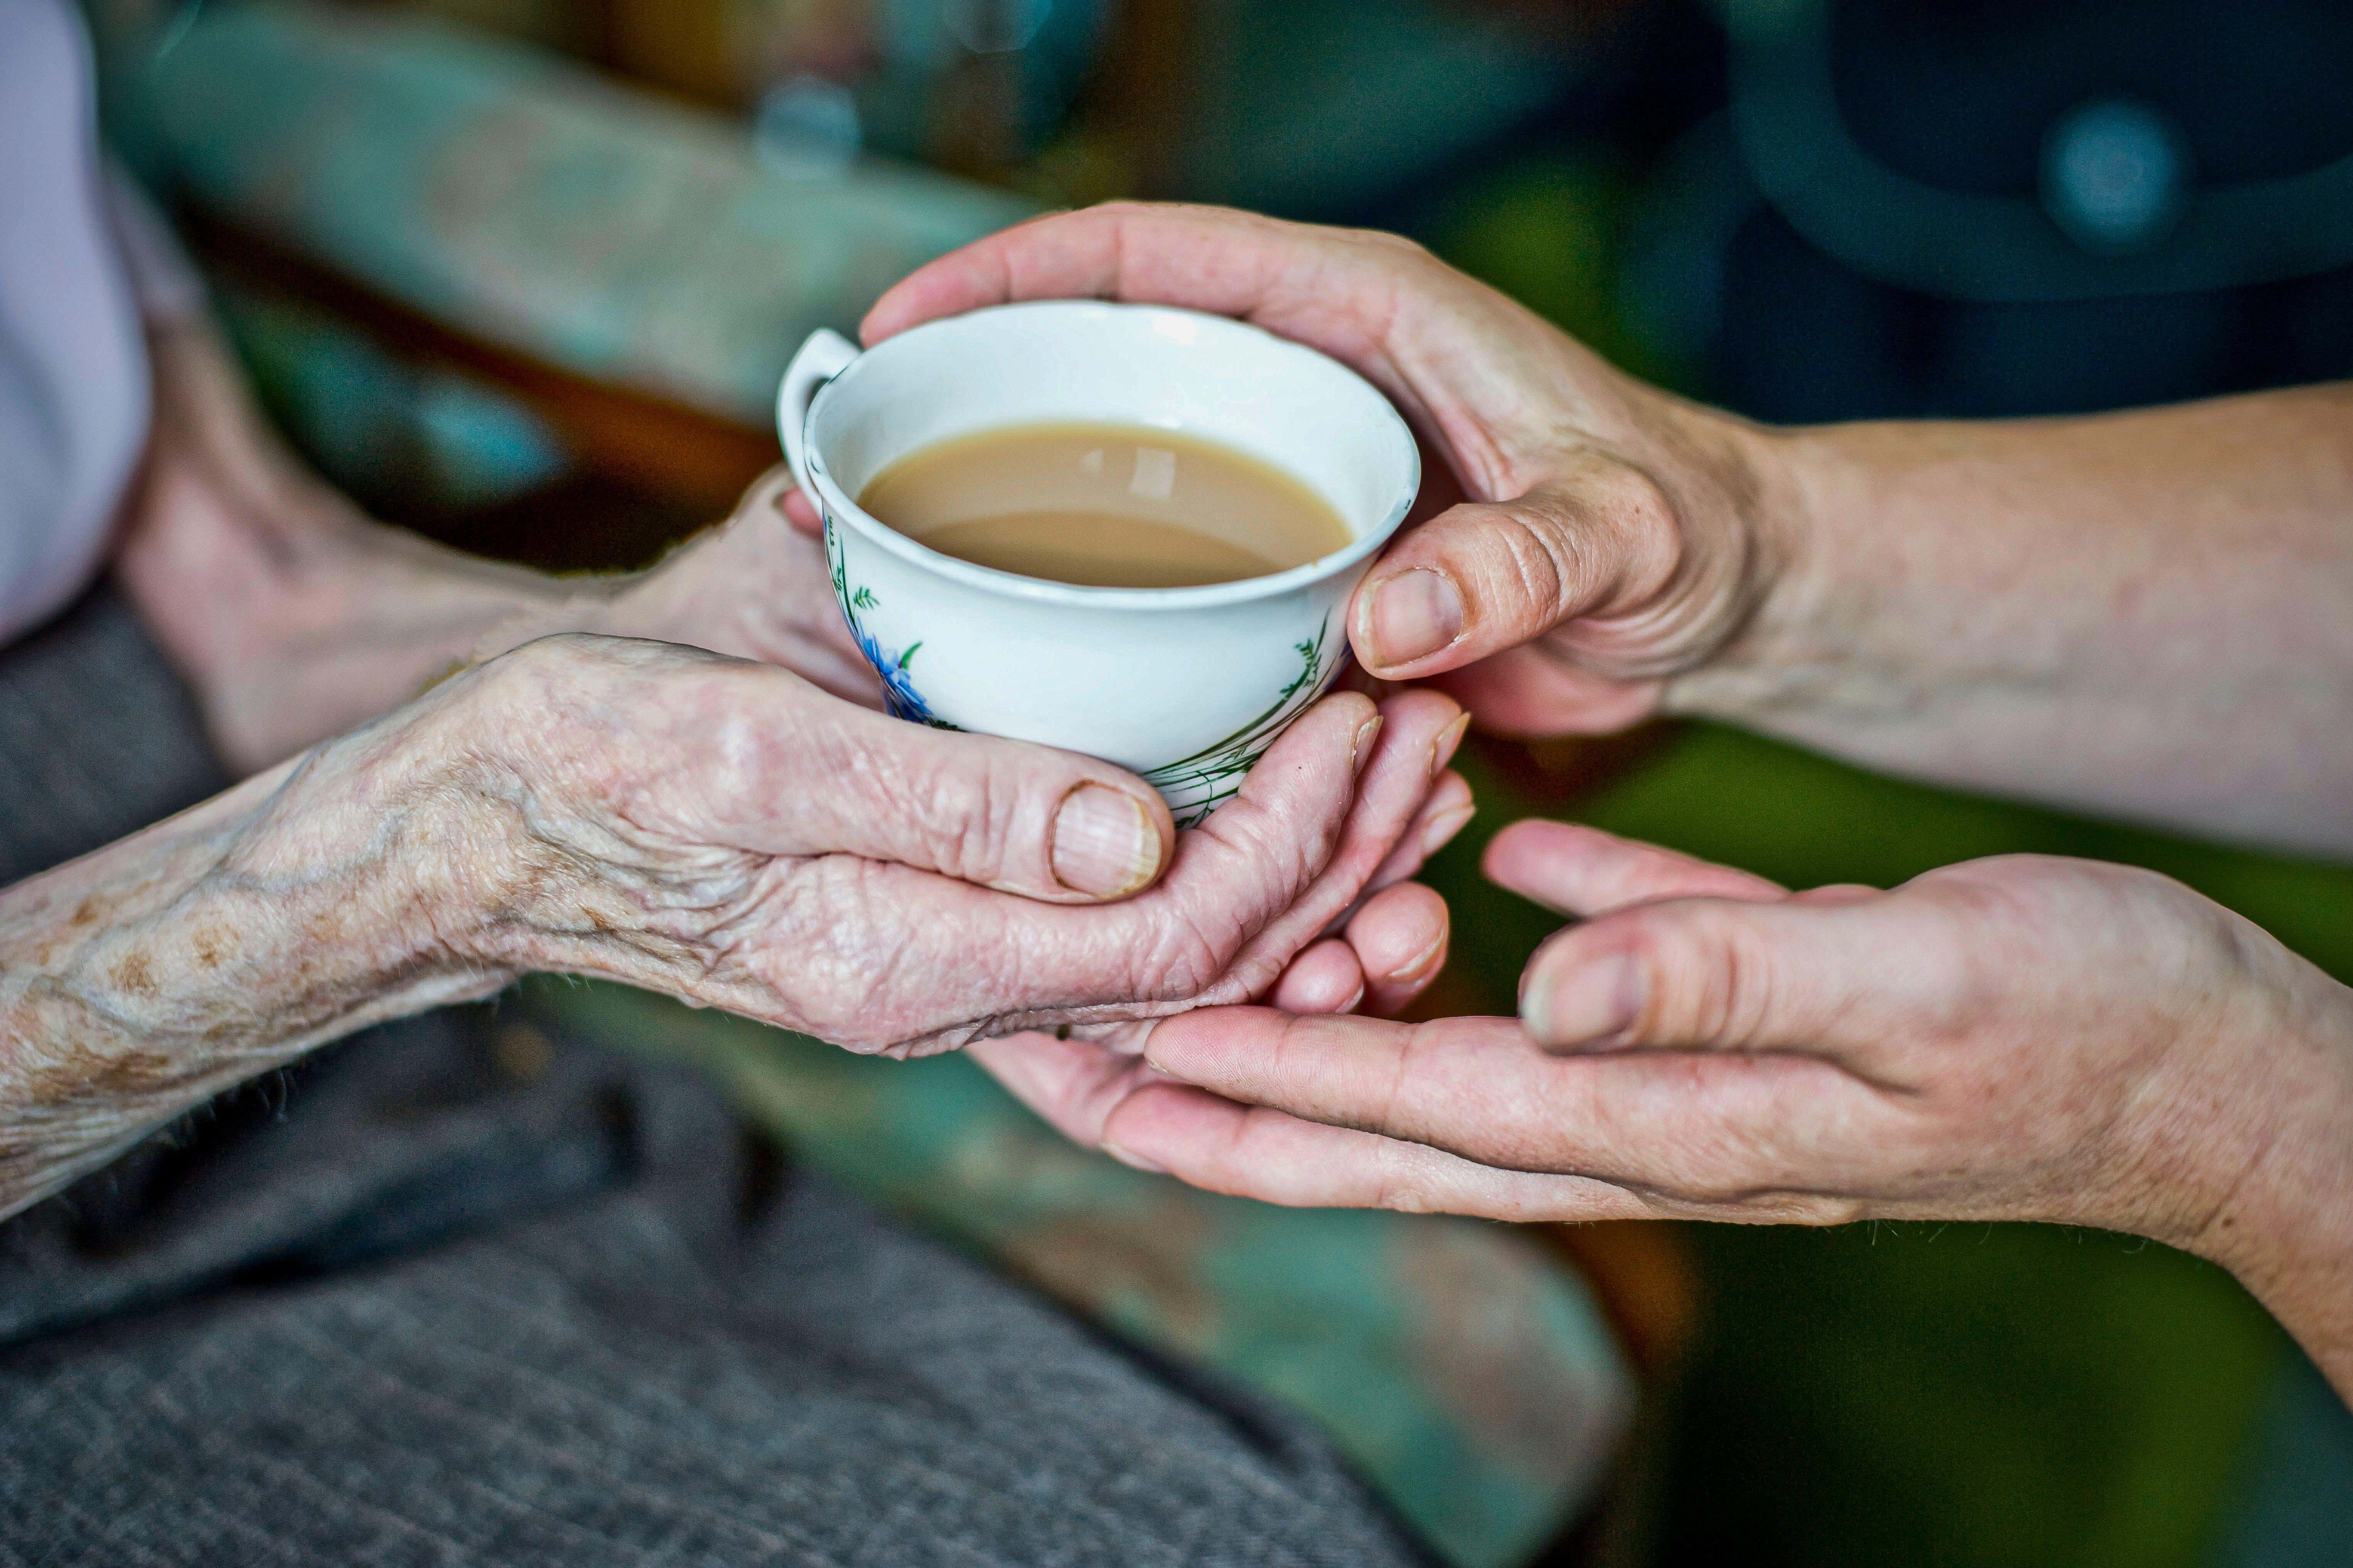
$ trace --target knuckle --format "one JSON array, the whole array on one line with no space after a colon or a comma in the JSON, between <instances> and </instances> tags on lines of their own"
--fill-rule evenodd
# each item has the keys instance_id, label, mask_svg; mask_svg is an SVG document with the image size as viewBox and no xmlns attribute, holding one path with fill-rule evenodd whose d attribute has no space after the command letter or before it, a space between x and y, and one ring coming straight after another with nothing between
<instances>
[{"instance_id":1,"label":"knuckle","mask_svg":"<svg viewBox=\"0 0 2353 1568\"><path fill-rule=\"evenodd\" d=\"M919 808L932 841L934 857L942 870L961 879L985 885L1000 880L1012 832L1012 816L1022 796L1018 784L1005 779L996 763L974 771L944 760L925 771Z\"/></svg>"},{"instance_id":2,"label":"knuckle","mask_svg":"<svg viewBox=\"0 0 2353 1568\"><path fill-rule=\"evenodd\" d=\"M1189 920L1176 922L1145 950L1145 955L1134 977L1138 1000L1160 1003L1187 1003L1203 994L1223 973L1230 955L1218 937Z\"/></svg>"},{"instance_id":3,"label":"knuckle","mask_svg":"<svg viewBox=\"0 0 2353 1568\"><path fill-rule=\"evenodd\" d=\"M1659 1042L1734 1046L1757 1044L1768 1037L1779 1011L1776 968L1769 945L1745 924L1712 921L1701 925L1683 921L1672 928L1653 927L1643 933L1653 995L1649 1034Z\"/></svg>"},{"instance_id":4,"label":"knuckle","mask_svg":"<svg viewBox=\"0 0 2353 1568\"><path fill-rule=\"evenodd\" d=\"M1633 531L1673 524L1677 514L1673 501L1665 488L1651 471L1631 462L1614 460L1597 465L1585 478L1582 489L1589 506L1604 521Z\"/></svg>"},{"instance_id":5,"label":"knuckle","mask_svg":"<svg viewBox=\"0 0 2353 1568\"><path fill-rule=\"evenodd\" d=\"M1490 572L1495 586L1506 599L1554 618L1570 609L1566 545L1556 528L1516 507L1498 508L1485 531L1491 560Z\"/></svg>"},{"instance_id":6,"label":"knuckle","mask_svg":"<svg viewBox=\"0 0 2353 1568\"><path fill-rule=\"evenodd\" d=\"M1348 238L1367 249L1384 253L1397 260L1411 263L1434 262L1436 258L1423 244L1407 236L1377 229L1357 229L1348 231Z\"/></svg>"}]
</instances>

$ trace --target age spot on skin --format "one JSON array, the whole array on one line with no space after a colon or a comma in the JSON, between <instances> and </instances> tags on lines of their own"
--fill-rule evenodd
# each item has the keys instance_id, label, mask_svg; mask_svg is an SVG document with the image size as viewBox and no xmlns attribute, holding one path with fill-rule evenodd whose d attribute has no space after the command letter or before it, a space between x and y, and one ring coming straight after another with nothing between
<instances>
[{"instance_id":1,"label":"age spot on skin","mask_svg":"<svg viewBox=\"0 0 2353 1568\"><path fill-rule=\"evenodd\" d=\"M193 939L193 948L197 963L207 970L218 968L225 959L236 952L234 938L225 929L216 926L206 926L197 931Z\"/></svg>"},{"instance_id":2,"label":"age spot on skin","mask_svg":"<svg viewBox=\"0 0 2353 1568\"><path fill-rule=\"evenodd\" d=\"M179 1073L171 1057L153 1051L132 1049L103 1057L90 1066L87 1081L88 1095L101 1098L143 1095L174 1084Z\"/></svg>"},{"instance_id":3,"label":"age spot on skin","mask_svg":"<svg viewBox=\"0 0 2353 1568\"><path fill-rule=\"evenodd\" d=\"M156 994L156 986L150 960L144 952L134 951L120 961L111 971L110 978L115 986L128 995L149 998Z\"/></svg>"}]
</instances>

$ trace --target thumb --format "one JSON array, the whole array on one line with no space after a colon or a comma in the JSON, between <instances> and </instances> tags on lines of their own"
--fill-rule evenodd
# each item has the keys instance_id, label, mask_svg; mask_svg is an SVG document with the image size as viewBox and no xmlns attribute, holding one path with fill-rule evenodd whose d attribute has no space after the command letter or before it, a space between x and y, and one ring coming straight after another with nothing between
<instances>
[{"instance_id":1,"label":"thumb","mask_svg":"<svg viewBox=\"0 0 2353 1568\"><path fill-rule=\"evenodd\" d=\"M1546 1049L1798 1052L1852 1060L1867 1076L1882 1034L1873 1022L1906 1011L1903 1005L1935 971L1934 954L1890 908L1887 895L1873 893L1837 905L1688 897L1622 909L1566 931L1539 950L1524 977L1520 1012L1531 1035Z\"/></svg>"},{"instance_id":2,"label":"thumb","mask_svg":"<svg viewBox=\"0 0 2353 1568\"><path fill-rule=\"evenodd\" d=\"M904 721L832 698L787 672L754 663L709 665L694 686L662 690L677 742L669 773L699 780L686 829L749 851L807 856L843 855L902 864L1054 903L1122 899L1152 884L1170 861L1174 826L1160 795L1140 779L1105 762L1050 748Z\"/></svg>"},{"instance_id":3,"label":"thumb","mask_svg":"<svg viewBox=\"0 0 2353 1568\"><path fill-rule=\"evenodd\" d=\"M1390 679L1418 678L1461 667L1531 640L1569 620L1635 611L1665 588L1676 566L1678 531L1672 508L1661 486L1644 471L1604 451L1578 455L1571 469L1514 500L1460 504L1409 532L1388 552L1355 595L1349 625L1356 655L1373 674Z\"/></svg>"},{"instance_id":4,"label":"thumb","mask_svg":"<svg viewBox=\"0 0 2353 1568\"><path fill-rule=\"evenodd\" d=\"M844 706L837 786L822 792L834 838L844 850L937 871L976 884L1060 903L1123 899L1152 884L1170 860L1176 829L1158 792L1122 769L1079 754L995 737L934 729Z\"/></svg>"}]
</instances>

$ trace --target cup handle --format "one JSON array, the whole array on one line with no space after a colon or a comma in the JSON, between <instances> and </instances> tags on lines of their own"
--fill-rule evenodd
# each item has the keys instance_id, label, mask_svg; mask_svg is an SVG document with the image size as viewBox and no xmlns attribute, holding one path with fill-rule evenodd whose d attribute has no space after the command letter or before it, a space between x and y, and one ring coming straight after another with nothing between
<instances>
[{"instance_id":1,"label":"cup handle","mask_svg":"<svg viewBox=\"0 0 2353 1568\"><path fill-rule=\"evenodd\" d=\"M857 346L831 330L819 329L810 334L787 365L778 392L777 415L779 435L793 478L814 504L816 498L808 468L806 436L808 410L818 392L858 356Z\"/></svg>"}]
</instances>

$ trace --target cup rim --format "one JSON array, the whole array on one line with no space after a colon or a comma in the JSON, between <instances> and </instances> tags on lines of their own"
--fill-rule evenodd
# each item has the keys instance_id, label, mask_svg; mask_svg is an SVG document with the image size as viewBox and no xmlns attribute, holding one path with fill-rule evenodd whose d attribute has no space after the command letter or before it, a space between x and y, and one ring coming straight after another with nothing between
<instances>
[{"instance_id":1,"label":"cup rim","mask_svg":"<svg viewBox=\"0 0 2353 1568\"><path fill-rule=\"evenodd\" d=\"M861 352L811 398L803 420L802 445L809 477L826 505L826 512L855 528L864 540L914 564L976 590L1033 602L1086 608L1175 611L1220 607L1280 596L1345 572L1377 553L1392 539L1419 497L1421 479L1420 453L1409 426L1385 395L1353 368L1319 351L1234 318L1168 306L1099 300L1035 300L987 307L921 324ZM1404 493L1381 521L1346 547L1280 573L1222 583L1168 588L1107 587L1051 582L986 567L937 552L880 522L846 495L827 467L812 435L820 412L840 384L867 361L935 329L979 316L1007 313L1124 315L1178 317L1219 331L1253 334L1286 352L1311 355L1365 386L1402 440L1408 464Z\"/></svg>"}]
</instances>

